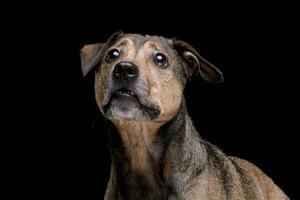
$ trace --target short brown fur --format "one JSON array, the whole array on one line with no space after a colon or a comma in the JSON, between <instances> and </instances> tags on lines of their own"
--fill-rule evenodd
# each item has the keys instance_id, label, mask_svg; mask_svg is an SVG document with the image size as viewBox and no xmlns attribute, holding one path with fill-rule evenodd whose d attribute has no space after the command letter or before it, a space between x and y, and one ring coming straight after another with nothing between
<instances>
[{"instance_id":1,"label":"short brown fur","mask_svg":"<svg viewBox=\"0 0 300 200\"><path fill-rule=\"evenodd\" d=\"M182 41L155 36L145 36L133 34L114 33L106 43L85 46L82 50L82 68L85 76L92 68L96 68L95 85L95 94L97 103L107 123L111 138L112 158L111 175L104 200L129 200L133 199L154 200L162 199L175 200L207 199L214 200L228 199L235 200L279 200L290 199L262 171L249 162L238 158L228 156L216 147L202 139L194 127L187 113L183 93L187 80L197 69L205 80L217 83L223 80L222 73L214 66L201 57L194 48ZM117 80L114 74L117 66L125 63L133 69L138 70L135 81L129 80ZM135 100L119 100L114 96L121 86L136 92ZM157 52L166 55L167 65L163 67L156 64L153 60ZM116 48L120 54L118 58L112 62L106 60L108 52ZM155 115L148 114L151 110Z\"/></svg>"}]
</instances>

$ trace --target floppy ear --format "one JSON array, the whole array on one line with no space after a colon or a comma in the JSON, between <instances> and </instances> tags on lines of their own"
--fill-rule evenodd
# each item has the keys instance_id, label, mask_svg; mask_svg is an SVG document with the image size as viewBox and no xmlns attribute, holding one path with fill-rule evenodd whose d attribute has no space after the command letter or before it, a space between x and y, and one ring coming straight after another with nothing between
<instances>
[{"instance_id":1,"label":"floppy ear","mask_svg":"<svg viewBox=\"0 0 300 200\"><path fill-rule=\"evenodd\" d=\"M207 81L213 83L219 83L223 81L223 76L222 72L213 65L206 60L201 56L199 54L192 46L185 42L180 40L174 39L173 40L175 49L176 49L178 54L184 62L186 72L190 78L193 74L195 72L197 68L199 72L202 77Z\"/></svg>"},{"instance_id":2,"label":"floppy ear","mask_svg":"<svg viewBox=\"0 0 300 200\"><path fill-rule=\"evenodd\" d=\"M95 64L94 63L94 59L95 59L97 54L100 52L103 47L105 43L99 43L95 44L85 45L81 50L81 55L80 53L81 61L81 65L83 76L86 76L89 71L93 68Z\"/></svg>"},{"instance_id":3,"label":"floppy ear","mask_svg":"<svg viewBox=\"0 0 300 200\"><path fill-rule=\"evenodd\" d=\"M94 44L86 45L81 49L80 53L81 61L81 65L83 76L85 76L100 62L102 54L102 51L107 48L114 42L122 37L125 34L121 31L118 31L110 36L110 38L104 43L98 43Z\"/></svg>"}]
</instances>

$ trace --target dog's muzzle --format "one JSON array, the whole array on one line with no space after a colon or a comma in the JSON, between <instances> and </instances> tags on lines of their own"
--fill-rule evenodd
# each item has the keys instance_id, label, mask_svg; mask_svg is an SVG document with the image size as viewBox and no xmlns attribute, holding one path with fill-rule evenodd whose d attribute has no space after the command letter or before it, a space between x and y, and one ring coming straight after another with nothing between
<instances>
[{"instance_id":1,"label":"dog's muzzle","mask_svg":"<svg viewBox=\"0 0 300 200\"><path fill-rule=\"evenodd\" d=\"M142 84L138 81L139 75L139 71L137 66L130 62L121 62L116 64L114 69L112 73L112 86L109 92L107 99L107 104L104 105L104 111L108 118L115 118L132 119L136 120L140 118L147 118L154 119L159 116L161 110L156 107L150 104L147 100L148 96L148 92L138 87L138 84Z\"/></svg>"}]
</instances>

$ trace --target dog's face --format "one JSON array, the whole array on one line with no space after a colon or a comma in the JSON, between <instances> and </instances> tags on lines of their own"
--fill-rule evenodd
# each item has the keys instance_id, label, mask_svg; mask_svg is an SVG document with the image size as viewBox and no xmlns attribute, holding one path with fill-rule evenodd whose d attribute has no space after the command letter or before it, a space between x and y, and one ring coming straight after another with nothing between
<instances>
[{"instance_id":1,"label":"dog's face","mask_svg":"<svg viewBox=\"0 0 300 200\"><path fill-rule=\"evenodd\" d=\"M95 86L96 90L96 97L98 105L105 116L110 119L137 120L165 120L174 114L180 105L183 87L182 80L183 68L179 67L176 60L177 56L168 43L167 39L156 37L146 37L139 35L126 35L114 43L104 52L104 56L102 61L96 72Z\"/></svg>"},{"instance_id":2,"label":"dog's face","mask_svg":"<svg viewBox=\"0 0 300 200\"><path fill-rule=\"evenodd\" d=\"M95 85L95 90L97 103L101 111L105 117L111 120L142 121L156 121L165 122L171 119L179 109L182 99L183 90L187 79L198 68L202 76L207 80L213 82L218 82L222 81L222 76L221 72L201 57L191 46L184 42L156 36L144 36L136 34L132 34L114 33L107 42L102 44L86 45L82 50L82 66L84 75L93 68L96 68Z\"/></svg>"}]
</instances>

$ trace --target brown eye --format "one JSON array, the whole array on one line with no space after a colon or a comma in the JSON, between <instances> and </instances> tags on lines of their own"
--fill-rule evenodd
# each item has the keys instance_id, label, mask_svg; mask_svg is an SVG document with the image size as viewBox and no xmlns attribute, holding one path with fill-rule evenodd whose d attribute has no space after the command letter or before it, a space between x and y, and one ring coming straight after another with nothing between
<instances>
[{"instance_id":1,"label":"brown eye","mask_svg":"<svg viewBox=\"0 0 300 200\"><path fill-rule=\"evenodd\" d=\"M159 65L160 66L166 66L167 64L167 57L162 53L157 53L156 55L155 53L154 60L155 64Z\"/></svg>"},{"instance_id":2,"label":"brown eye","mask_svg":"<svg viewBox=\"0 0 300 200\"><path fill-rule=\"evenodd\" d=\"M109 51L107 55L106 60L107 62L111 62L119 58L120 54L119 50L117 49L113 49Z\"/></svg>"}]
</instances>

